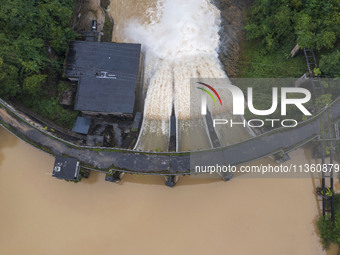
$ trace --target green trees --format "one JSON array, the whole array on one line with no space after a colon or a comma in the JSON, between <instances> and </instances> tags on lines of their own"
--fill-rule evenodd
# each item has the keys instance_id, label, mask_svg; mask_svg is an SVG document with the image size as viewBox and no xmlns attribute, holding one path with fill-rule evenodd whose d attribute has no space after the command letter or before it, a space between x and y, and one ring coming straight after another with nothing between
<instances>
[{"instance_id":1,"label":"green trees","mask_svg":"<svg viewBox=\"0 0 340 255\"><path fill-rule=\"evenodd\" d=\"M261 0L256 0L254 5L251 10L251 14L246 27L247 35L249 39L260 38L268 50L274 50L287 40L293 40L301 46L319 50L324 48L327 49L332 49L337 41L340 37L340 0Z\"/></svg>"},{"instance_id":2,"label":"green trees","mask_svg":"<svg viewBox=\"0 0 340 255\"><path fill-rule=\"evenodd\" d=\"M61 72L65 53L67 49L67 44L69 40L74 38L75 34L70 27L70 21L73 13L74 5L74 0L8 0L1 2L0 15L0 24L1 28L0 33L0 97L5 98L17 95L24 91L30 95L39 96L39 91L49 73Z\"/></svg>"},{"instance_id":3,"label":"green trees","mask_svg":"<svg viewBox=\"0 0 340 255\"><path fill-rule=\"evenodd\" d=\"M319 65L324 75L326 75L330 77L334 77L339 78L340 76L340 51L338 50L336 50L327 55L322 55L320 61Z\"/></svg>"},{"instance_id":4,"label":"green trees","mask_svg":"<svg viewBox=\"0 0 340 255\"><path fill-rule=\"evenodd\" d=\"M291 59L290 54L296 43L301 47L311 48L315 50L319 67L312 70L316 75L331 78L340 76L340 0L254 0L254 3L249 10L248 17L245 29L248 41L243 43L239 67L239 77L250 78L285 78L294 77L295 80L303 75L307 70L304 54L299 54L295 57ZM269 109L271 105L271 85L258 84L254 83L252 86L256 94L255 104L258 109ZM339 94L338 82L329 80L323 84L326 94L317 100L317 105L322 108L328 103L336 98ZM290 118L301 120L305 118L300 112L294 108L289 110ZM276 118L280 117L280 112L275 112L271 117ZM248 112L245 118L253 118L254 116ZM308 106L314 108L314 101L311 100ZM293 81L289 86L295 86Z\"/></svg>"},{"instance_id":5,"label":"green trees","mask_svg":"<svg viewBox=\"0 0 340 255\"><path fill-rule=\"evenodd\" d=\"M0 97L2 94L5 99L6 99L10 96L14 96L19 90L20 92L20 87L18 83L18 68L12 65L7 65L9 64L4 63L3 59L0 56Z\"/></svg>"},{"instance_id":6,"label":"green trees","mask_svg":"<svg viewBox=\"0 0 340 255\"><path fill-rule=\"evenodd\" d=\"M76 34L71 27L71 20L75 5L75 0L7 0L1 2L0 17L0 98L6 99L14 97L33 110L44 117L53 120L58 124L65 127L71 127L78 112L71 112L58 105L58 80L62 73L65 54L67 50L68 41L74 39Z\"/></svg>"},{"instance_id":7,"label":"green trees","mask_svg":"<svg viewBox=\"0 0 340 255\"><path fill-rule=\"evenodd\" d=\"M46 81L46 75L36 74L33 75L28 77L27 77L24 79L23 88L29 95L34 96L41 94L40 92L43 85Z\"/></svg>"},{"instance_id":8,"label":"green trees","mask_svg":"<svg viewBox=\"0 0 340 255\"><path fill-rule=\"evenodd\" d=\"M340 245L340 195L336 194L335 196L334 194L334 201L335 209L334 222L333 222L328 218L322 217L318 220L317 225L324 244L327 248L331 242L333 242L339 245Z\"/></svg>"}]
</instances>

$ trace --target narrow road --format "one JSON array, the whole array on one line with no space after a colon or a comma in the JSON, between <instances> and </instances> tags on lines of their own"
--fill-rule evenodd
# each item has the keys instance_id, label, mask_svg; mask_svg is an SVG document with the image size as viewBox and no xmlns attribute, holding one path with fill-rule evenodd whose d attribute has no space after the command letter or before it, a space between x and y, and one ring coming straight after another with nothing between
<instances>
[{"instance_id":1,"label":"narrow road","mask_svg":"<svg viewBox=\"0 0 340 255\"><path fill-rule=\"evenodd\" d=\"M2 100L0 98L0 125L8 130L23 140L40 149L55 156L66 156L76 158L81 162L81 165L96 170L106 170L113 169L128 172L146 174L171 175L178 174L190 174L190 168L193 169L197 165L221 165L225 164L236 165L253 161L260 158L271 155L280 151L288 152L302 145L318 136L321 131L321 121L327 120L329 115L332 123L340 119L340 97L334 102L328 108L318 115L306 121L301 123L295 128L280 128L234 145L196 152L186 153L161 153L145 152L114 148L93 148L85 146L80 146L61 139L46 131L35 126L29 119Z\"/></svg>"}]
</instances>

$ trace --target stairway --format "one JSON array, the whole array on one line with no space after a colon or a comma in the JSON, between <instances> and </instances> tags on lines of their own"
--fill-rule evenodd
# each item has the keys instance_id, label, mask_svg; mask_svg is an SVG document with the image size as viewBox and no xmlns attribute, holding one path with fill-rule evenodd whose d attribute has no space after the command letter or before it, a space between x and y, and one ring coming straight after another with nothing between
<instances>
[{"instance_id":1,"label":"stairway","mask_svg":"<svg viewBox=\"0 0 340 255\"><path fill-rule=\"evenodd\" d=\"M319 75L315 75L314 70L316 68L318 68L314 52L312 49L303 48L304 53L306 61L308 71L308 75L311 81L312 85L313 92L314 96L315 99L322 95L324 93L323 88Z\"/></svg>"},{"instance_id":2,"label":"stairway","mask_svg":"<svg viewBox=\"0 0 340 255\"><path fill-rule=\"evenodd\" d=\"M326 163L325 152L325 147L324 147L321 142L321 148L323 153L322 156L322 166L325 166L327 164L327 172L322 171L322 185L321 189L322 201L322 212L324 217L329 216L327 217L333 220L334 220L334 173L333 168L334 160L333 162L334 154L334 148L331 148L330 156L329 158L329 162L330 163ZM330 141L329 143L328 141L327 146L331 145Z\"/></svg>"}]
</instances>

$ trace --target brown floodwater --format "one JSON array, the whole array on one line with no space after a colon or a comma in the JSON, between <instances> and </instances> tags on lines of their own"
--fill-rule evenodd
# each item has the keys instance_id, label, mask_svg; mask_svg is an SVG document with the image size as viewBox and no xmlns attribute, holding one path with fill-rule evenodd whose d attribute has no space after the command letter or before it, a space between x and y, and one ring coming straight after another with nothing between
<instances>
[{"instance_id":1,"label":"brown floodwater","mask_svg":"<svg viewBox=\"0 0 340 255\"><path fill-rule=\"evenodd\" d=\"M128 24L128 21L135 20L141 23L150 23L157 18L155 11L157 4L155 0L110 0L109 13L113 17L114 21L113 42L130 42L126 40L125 29Z\"/></svg>"},{"instance_id":2,"label":"brown floodwater","mask_svg":"<svg viewBox=\"0 0 340 255\"><path fill-rule=\"evenodd\" d=\"M296 179L290 178L273 179L265 178L235 178L228 183L215 179L182 177L175 188L165 187L163 178L155 176L126 175L120 184L105 182L103 174L91 173L90 178L76 184L51 178L54 158L36 149L0 128L0 255L60 255L90 255L97 254L106 255L117 254L121 255L180 254L247 255L251 254L272 255L316 255L325 254L315 228L315 222L318 217L320 209L314 193L318 180L303 178ZM149 23L153 18L154 0L111 0L110 11L113 17L132 18ZM304 148L291 153L291 163L312 162L310 149ZM117 22L115 26L114 41L124 41L124 24ZM335 247L329 254L337 254Z\"/></svg>"},{"instance_id":3,"label":"brown floodwater","mask_svg":"<svg viewBox=\"0 0 340 255\"><path fill-rule=\"evenodd\" d=\"M180 178L178 185L174 188L164 187L164 180L160 177L126 175L120 184L105 182L103 174L91 173L90 178L76 184L63 181L51 177L54 158L34 148L0 128L0 254L32 254L36 255L73 254L103 254L224 254L299 255L303 254L316 255L325 254L316 233L314 223L318 216L318 206L314 193L314 180L305 178L296 179L288 178L281 179L235 178L228 183L215 179ZM309 160L310 151L300 149L290 155L295 163Z\"/></svg>"}]
</instances>

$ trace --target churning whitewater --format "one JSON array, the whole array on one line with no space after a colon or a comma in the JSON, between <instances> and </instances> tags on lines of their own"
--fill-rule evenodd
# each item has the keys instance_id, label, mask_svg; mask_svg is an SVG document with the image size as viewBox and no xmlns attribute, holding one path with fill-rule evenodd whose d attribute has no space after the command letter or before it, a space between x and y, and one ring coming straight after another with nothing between
<instances>
[{"instance_id":1,"label":"churning whitewater","mask_svg":"<svg viewBox=\"0 0 340 255\"><path fill-rule=\"evenodd\" d=\"M227 78L221 66L217 52L219 44L220 12L209 0L158 0L155 8L147 10L151 20L143 24L131 19L125 30L125 37L131 42L141 43L145 57L144 91L146 95L144 109L144 118L140 135L136 145L136 150L156 150L167 151L169 136L169 119L174 105L177 122L177 151L211 148L211 144L205 121L200 114L200 107L192 107L190 98L200 98L200 91L194 92L190 91L190 78ZM226 92L220 94L224 105L223 111L227 113L231 108L231 95ZM231 142L221 130L216 130L223 146ZM207 105L213 114L224 115L221 109L217 110L212 103ZM190 139L195 136L195 143ZM245 138L240 136L239 140Z\"/></svg>"}]
</instances>

